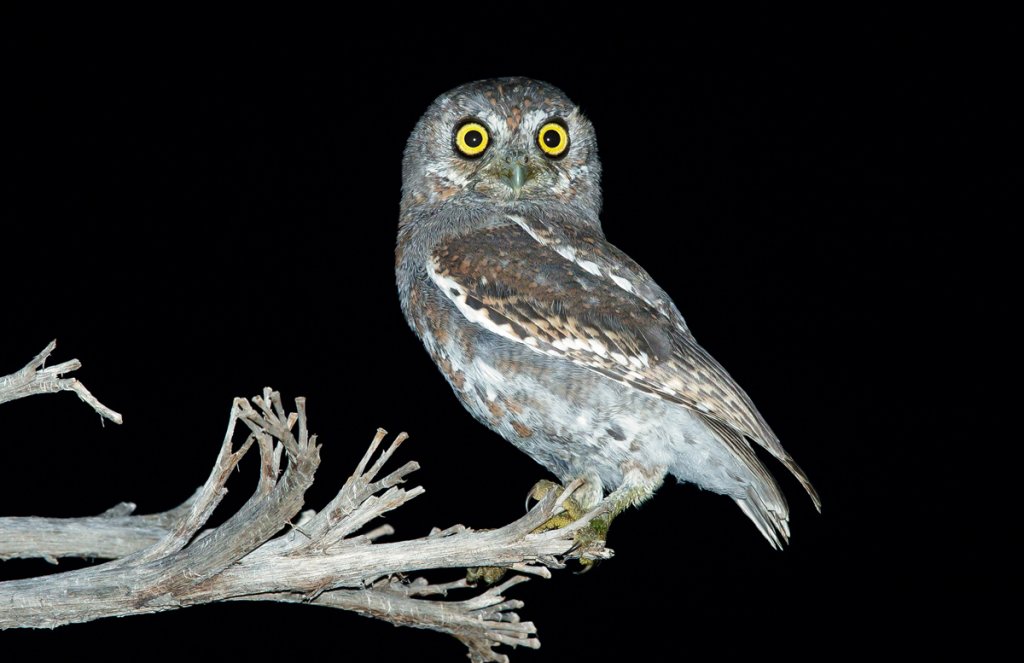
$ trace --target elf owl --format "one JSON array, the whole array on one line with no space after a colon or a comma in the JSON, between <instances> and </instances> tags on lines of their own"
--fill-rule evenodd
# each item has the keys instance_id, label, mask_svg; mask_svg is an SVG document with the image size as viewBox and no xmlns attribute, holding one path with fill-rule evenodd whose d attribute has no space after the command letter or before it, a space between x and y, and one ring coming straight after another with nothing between
<instances>
[{"instance_id":1,"label":"elf owl","mask_svg":"<svg viewBox=\"0 0 1024 663\"><path fill-rule=\"evenodd\" d=\"M581 478L584 486L573 495L581 511L606 501L609 519L652 495L667 474L732 498L774 548L789 538L788 506L773 477L753 452L750 440L764 448L795 475L820 511L819 496L745 393L716 360L697 343L673 301L639 265L605 239L601 224L600 166L593 127L576 106L556 87L522 77L468 83L437 98L418 122L405 149L396 263L397 282L404 315L470 414L551 471L563 484Z\"/></svg>"}]
</instances>

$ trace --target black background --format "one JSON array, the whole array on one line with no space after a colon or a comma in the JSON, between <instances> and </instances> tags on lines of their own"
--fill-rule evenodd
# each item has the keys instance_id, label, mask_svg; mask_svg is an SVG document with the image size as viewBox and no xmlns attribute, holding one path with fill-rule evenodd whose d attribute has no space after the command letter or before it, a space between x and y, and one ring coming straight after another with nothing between
<instances>
[{"instance_id":1,"label":"black background","mask_svg":"<svg viewBox=\"0 0 1024 663\"><path fill-rule=\"evenodd\" d=\"M799 25L776 25L757 38L613 42L558 58L551 48L507 45L460 59L438 42L310 47L305 39L7 39L4 90L3 306L0 310L0 373L14 372L53 338L60 340L55 359L81 358L79 376L98 398L125 415L124 426L105 425L71 395L36 397L0 407L4 455L0 500L5 515L90 515L129 499L144 513L173 508L202 483L214 459L232 399L271 385L287 398L304 394L324 458L306 505L317 509L341 486L378 426L413 435L398 460L417 459L426 494L387 518L402 537L420 536L434 526L498 527L520 515L524 496L543 470L465 413L401 317L392 272L402 149L416 120L435 96L467 80L512 74L539 77L564 89L594 122L604 165L604 231L672 294L700 342L736 376L818 488L825 506L820 517L780 465L771 466L791 501L793 545L775 553L730 500L669 482L652 501L616 520L609 541L617 556L584 576L565 572L512 590L540 630L541 652L514 652L516 660L603 659L629 651L641 660L705 652L742 656L777 649L799 659L858 648L941 649L955 641L986 641L999 628L992 602L1020 594L1019 575L1000 564L1019 519L1002 512L1019 473L1007 460L1010 435L988 433L986 424L1005 425L997 377L1009 360L997 333L1014 300L995 291L1011 272L1000 259L1012 171L998 161L1019 121L1008 104L1014 80L1003 73L1014 37L1007 31L863 28L810 33ZM341 641L376 647L378 660L462 659L462 646L449 637L303 606L239 603L2 636L41 651L177 632L168 652L254 653L303 652L350 655ZM244 500L255 481L252 459L234 476L220 518ZM52 570L42 563L11 561L0 566L4 579Z\"/></svg>"}]
</instances>

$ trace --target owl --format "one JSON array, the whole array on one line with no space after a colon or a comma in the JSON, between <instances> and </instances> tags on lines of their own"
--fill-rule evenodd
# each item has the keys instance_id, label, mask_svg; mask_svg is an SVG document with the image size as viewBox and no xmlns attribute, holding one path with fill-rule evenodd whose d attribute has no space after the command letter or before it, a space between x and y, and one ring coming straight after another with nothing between
<instances>
[{"instance_id":1,"label":"owl","mask_svg":"<svg viewBox=\"0 0 1024 663\"><path fill-rule=\"evenodd\" d=\"M808 478L785 450L743 389L696 341L674 302L637 263L606 240L601 223L600 165L593 126L564 93L551 85L524 78L506 78L467 83L437 98L416 125L405 148L395 275L404 315L468 412L553 473L564 484L579 478L584 482L573 496L583 510L605 501L611 517L651 496L668 476L732 498L774 548L790 538L788 505L775 480L755 454L751 442L764 448L796 476L820 512L820 501Z\"/></svg>"}]
</instances>

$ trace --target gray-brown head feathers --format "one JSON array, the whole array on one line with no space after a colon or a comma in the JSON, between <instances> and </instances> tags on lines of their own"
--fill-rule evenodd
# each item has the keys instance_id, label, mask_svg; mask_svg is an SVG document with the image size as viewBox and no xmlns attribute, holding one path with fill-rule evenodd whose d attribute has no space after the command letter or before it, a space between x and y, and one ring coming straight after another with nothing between
<instances>
[{"instance_id":1,"label":"gray-brown head feathers","mask_svg":"<svg viewBox=\"0 0 1024 663\"><path fill-rule=\"evenodd\" d=\"M483 203L493 206L496 202L557 204L572 207L580 214L596 220L600 207L600 167L593 128L577 107L558 89L545 83L524 78L503 78L468 83L439 96L418 122L408 142L404 156L402 208L403 223L409 222L409 213L414 207L419 214L449 203L471 208ZM466 133L473 145L460 144L469 151L485 147L476 155L460 151L458 131L468 123L477 123ZM555 146L546 152L540 141L546 137ZM568 147L560 154L550 154L558 151L559 141L568 141ZM553 124L563 127L566 134L561 134Z\"/></svg>"}]
</instances>

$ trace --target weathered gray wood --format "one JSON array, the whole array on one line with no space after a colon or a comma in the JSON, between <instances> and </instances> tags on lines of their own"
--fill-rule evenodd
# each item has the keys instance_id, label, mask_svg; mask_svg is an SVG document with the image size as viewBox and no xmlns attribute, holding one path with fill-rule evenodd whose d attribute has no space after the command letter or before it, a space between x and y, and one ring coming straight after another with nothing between
<instances>
[{"instance_id":1,"label":"weathered gray wood","mask_svg":"<svg viewBox=\"0 0 1024 663\"><path fill-rule=\"evenodd\" d=\"M223 443L207 482L181 506L164 514L133 516L134 505L123 503L100 515L86 518L0 518L0 558L41 557L53 561L62 556L114 558L109 562L84 569L0 583L0 628L48 628L106 617L157 612L217 601L266 600L304 603L349 610L397 624L450 633L466 644L472 661L508 661L495 645L539 647L533 623L521 622L515 612L523 603L504 599L503 592L527 578L516 575L501 585L462 601L426 598L468 588L465 579L438 586L419 579L407 584L397 575L432 569L503 566L519 572L549 577L548 568L561 568L566 557L606 558L613 554L600 543L579 550L573 537L600 509L565 528L536 533L537 528L557 512L576 484L558 496L550 494L519 520L497 530L475 531L459 525L416 539L391 543L377 541L395 532L388 524L362 533L372 521L423 493L422 487L400 487L419 466L412 461L384 475L383 468L407 437L403 432L380 452L386 433L380 429L353 474L323 511L300 511L320 460L316 436L309 435L303 399L296 399L296 412L287 413L278 394L266 388L261 398L235 399ZM241 457L255 446L262 458L260 482L248 502L218 528L202 529L226 491L225 485ZM60 374L78 367L76 361L42 369L53 343L27 367L0 382L0 402L27 395L68 389L88 394L84 387L60 386ZM249 434L236 450L234 440L239 422ZM90 405L113 419L93 397Z\"/></svg>"},{"instance_id":2,"label":"weathered gray wood","mask_svg":"<svg viewBox=\"0 0 1024 663\"><path fill-rule=\"evenodd\" d=\"M155 544L166 536L168 528L179 520L192 503L194 497L177 508L160 514L134 515L135 505L131 503L120 503L100 515L80 518L0 517L0 560L19 558L43 558L56 564L58 558L73 557L100 559L116 559Z\"/></svg>"},{"instance_id":3,"label":"weathered gray wood","mask_svg":"<svg viewBox=\"0 0 1024 663\"><path fill-rule=\"evenodd\" d=\"M122 423L122 416L101 403L75 378L61 378L65 374L81 368L81 361L74 359L46 368L45 362L56 347L56 340L52 340L31 362L18 372L0 378L0 404L32 395L44 393L55 393L61 391L73 391L102 416L118 424Z\"/></svg>"}]
</instances>

